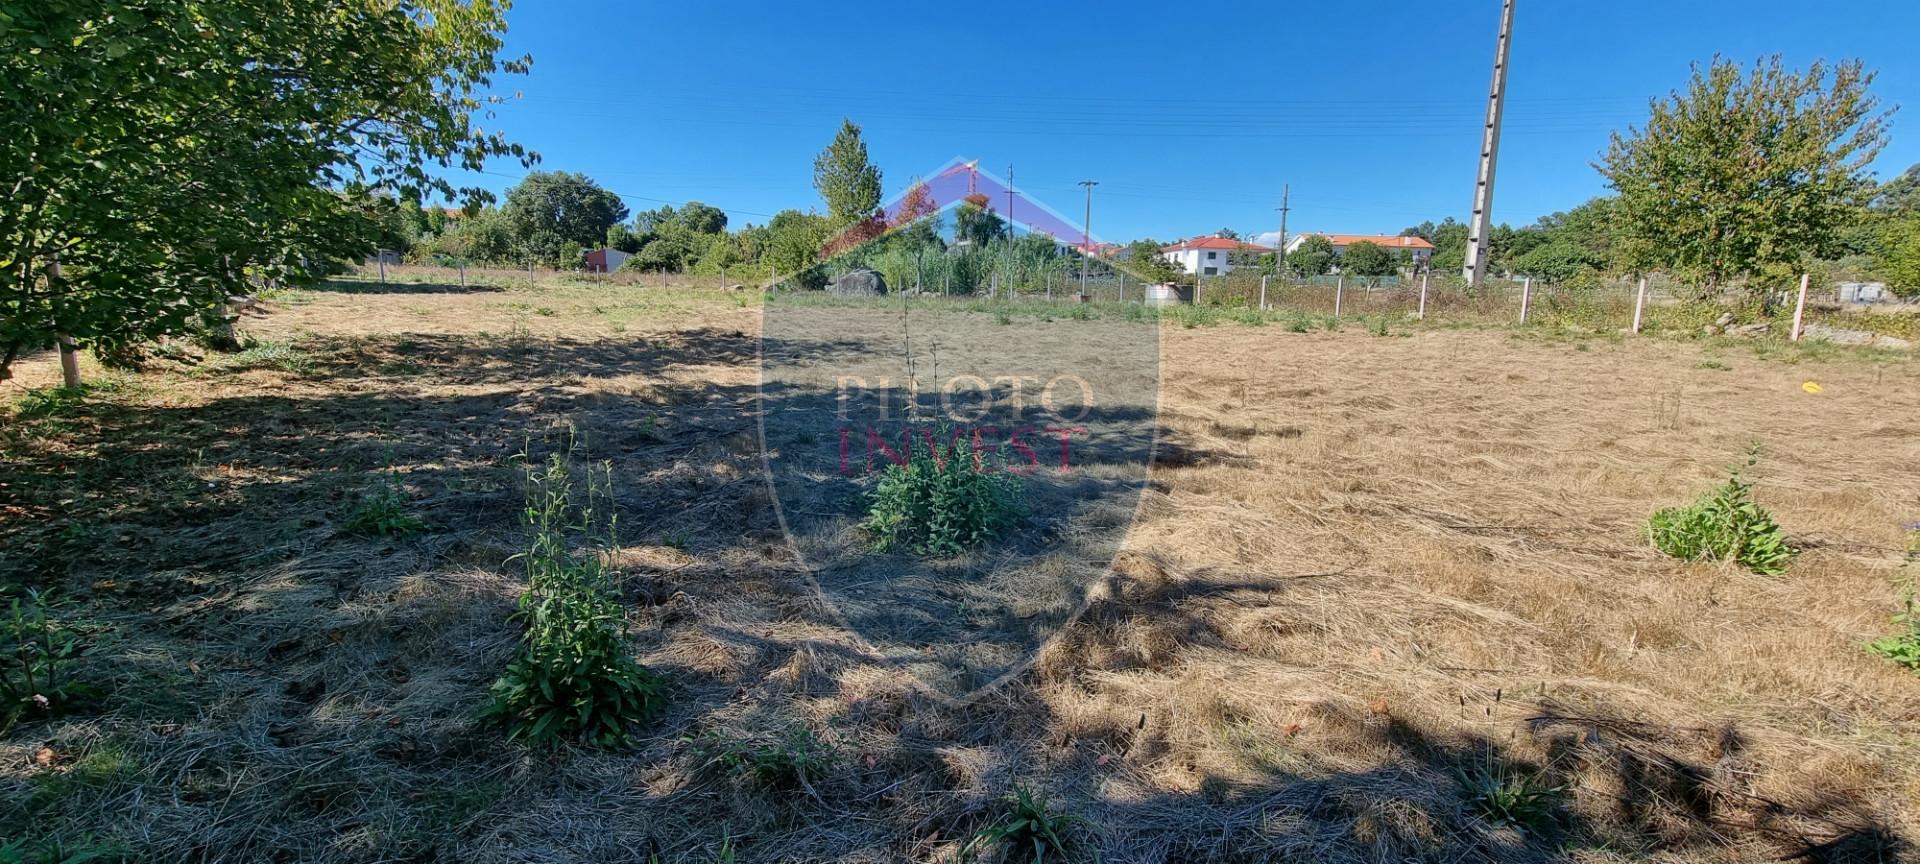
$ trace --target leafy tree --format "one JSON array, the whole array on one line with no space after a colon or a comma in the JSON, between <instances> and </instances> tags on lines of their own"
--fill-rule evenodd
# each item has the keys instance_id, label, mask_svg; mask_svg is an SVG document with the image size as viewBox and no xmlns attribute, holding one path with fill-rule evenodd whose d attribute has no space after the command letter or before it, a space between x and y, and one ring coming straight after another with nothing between
<instances>
[{"instance_id":1,"label":"leafy tree","mask_svg":"<svg viewBox=\"0 0 1920 864\"><path fill-rule=\"evenodd\" d=\"M689 201L678 214L678 222L692 232L705 235L718 234L725 230L727 223L727 216L719 208L696 201Z\"/></svg>"},{"instance_id":2,"label":"leafy tree","mask_svg":"<svg viewBox=\"0 0 1920 864\"><path fill-rule=\"evenodd\" d=\"M1465 252L1469 237L1469 226L1451 217L1447 217L1434 227L1430 236L1424 237L1436 247L1428 264L1435 270L1458 272L1464 268Z\"/></svg>"},{"instance_id":3,"label":"leafy tree","mask_svg":"<svg viewBox=\"0 0 1920 864\"><path fill-rule=\"evenodd\" d=\"M792 275L811 269L818 261L819 249L831 233L827 217L789 209L777 213L766 227L767 233L766 248L761 259L778 275Z\"/></svg>"},{"instance_id":4,"label":"leafy tree","mask_svg":"<svg viewBox=\"0 0 1920 864\"><path fill-rule=\"evenodd\" d=\"M1330 239L1322 235L1307 235L1293 252L1287 254L1286 258L1287 266L1294 272L1308 277L1323 275L1331 271L1335 258L1335 249Z\"/></svg>"},{"instance_id":5,"label":"leafy tree","mask_svg":"<svg viewBox=\"0 0 1920 864\"><path fill-rule=\"evenodd\" d=\"M1393 274L1397 271L1398 261L1393 252L1377 244L1366 241L1360 241L1349 245L1340 259L1340 265L1342 272L1365 277L1379 277Z\"/></svg>"},{"instance_id":6,"label":"leafy tree","mask_svg":"<svg viewBox=\"0 0 1920 864\"><path fill-rule=\"evenodd\" d=\"M130 360L150 339L187 332L260 279L295 281L319 277L327 261L367 254L375 245L380 214L369 193L379 189L410 205L430 193L483 202L484 189L458 189L428 172L437 165L479 169L492 156L534 157L473 123L495 72L525 72L528 60L496 61L506 4L501 0L209 0L0 0L0 181L9 192L0 226L0 378L23 352L54 345L58 333L108 359Z\"/></svg>"},{"instance_id":7,"label":"leafy tree","mask_svg":"<svg viewBox=\"0 0 1920 864\"><path fill-rule=\"evenodd\" d=\"M1129 243L1126 269L1142 280L1152 283L1170 283L1180 281L1185 274L1179 266L1163 257L1161 244L1148 238Z\"/></svg>"},{"instance_id":8,"label":"leafy tree","mask_svg":"<svg viewBox=\"0 0 1920 864\"><path fill-rule=\"evenodd\" d=\"M881 171L870 163L860 127L844 117L843 123L830 144L816 158L814 164L814 186L828 207L828 216L834 229L842 228L869 217L879 208L881 196Z\"/></svg>"},{"instance_id":9,"label":"leafy tree","mask_svg":"<svg viewBox=\"0 0 1920 864\"><path fill-rule=\"evenodd\" d=\"M1664 267L1713 291L1736 277L1788 272L1834 246L1845 228L1859 220L1868 187L1865 168L1885 145L1888 117L1868 91L1874 76L1855 60L1829 67L1816 62L1802 74L1786 69L1777 55L1744 72L1738 63L1715 58L1705 70L1696 66L1686 90L1653 102L1647 126L1614 134L1599 169L1617 192L1623 256L1630 267Z\"/></svg>"},{"instance_id":10,"label":"leafy tree","mask_svg":"<svg viewBox=\"0 0 1920 864\"><path fill-rule=\"evenodd\" d=\"M1001 218L989 208L985 195L977 193L963 200L955 209L955 242L966 242L983 249L997 238L1004 236L1007 227Z\"/></svg>"},{"instance_id":11,"label":"leafy tree","mask_svg":"<svg viewBox=\"0 0 1920 864\"><path fill-rule=\"evenodd\" d=\"M606 238L606 244L608 248L631 254L639 251L643 244L643 238L633 232L629 226L623 223L617 223L608 227Z\"/></svg>"},{"instance_id":12,"label":"leafy tree","mask_svg":"<svg viewBox=\"0 0 1920 864\"><path fill-rule=\"evenodd\" d=\"M1874 257L1874 264L1892 291L1904 297L1920 297L1920 212L1913 212L1902 216L1889 219L1882 230L1879 246Z\"/></svg>"},{"instance_id":13,"label":"leafy tree","mask_svg":"<svg viewBox=\"0 0 1920 864\"><path fill-rule=\"evenodd\" d=\"M717 273L727 269L735 268L744 261L734 237L723 233L716 233L711 236L702 255L695 266L695 270L702 273Z\"/></svg>"},{"instance_id":14,"label":"leafy tree","mask_svg":"<svg viewBox=\"0 0 1920 864\"><path fill-rule=\"evenodd\" d=\"M628 211L617 195L600 187L596 182L581 173L557 172L532 172L508 192L503 214L510 228L521 238L523 247L533 258L550 263L559 263L563 244L570 242L584 247L604 242L610 227L626 218Z\"/></svg>"},{"instance_id":15,"label":"leafy tree","mask_svg":"<svg viewBox=\"0 0 1920 864\"><path fill-rule=\"evenodd\" d=\"M1227 239L1236 240L1240 239L1239 233L1230 228L1222 228L1217 232L1216 236Z\"/></svg>"},{"instance_id":16,"label":"leafy tree","mask_svg":"<svg viewBox=\"0 0 1920 864\"><path fill-rule=\"evenodd\" d=\"M1874 209L1884 212L1898 214L1920 211L1920 164L1914 164L1898 177L1884 184L1879 185L1874 191L1872 202Z\"/></svg>"},{"instance_id":17,"label":"leafy tree","mask_svg":"<svg viewBox=\"0 0 1920 864\"><path fill-rule=\"evenodd\" d=\"M1555 283L1564 283L1575 280L1582 275L1594 273L1601 269L1603 262L1595 258L1589 250L1570 240L1555 239L1535 247L1512 262L1512 269L1518 273Z\"/></svg>"}]
</instances>

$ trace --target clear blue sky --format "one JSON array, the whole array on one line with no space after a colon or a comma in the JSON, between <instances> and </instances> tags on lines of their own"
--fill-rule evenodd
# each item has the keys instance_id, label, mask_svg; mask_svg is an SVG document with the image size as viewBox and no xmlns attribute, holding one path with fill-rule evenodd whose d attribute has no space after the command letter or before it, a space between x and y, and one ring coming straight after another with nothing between
<instances>
[{"instance_id":1,"label":"clear blue sky","mask_svg":"<svg viewBox=\"0 0 1920 864\"><path fill-rule=\"evenodd\" d=\"M997 174L1013 163L1016 187L1065 214L1081 213L1080 178L1097 178L1092 233L1105 240L1174 239L1228 227L1247 233L1275 230L1282 182L1292 185L1291 230L1392 233L1426 219L1466 218L1499 11L1499 0L1231 4L984 2L838 5L782 2L686 3L524 0L510 13L507 54L532 53L533 73L497 82L524 95L487 122L543 154L542 168L584 172L624 196L632 209L696 199L727 209L734 227L786 208L818 208L810 164L845 115L860 123L891 198L915 175L931 173L955 157L976 158ZM1792 65L1858 56L1880 72L1875 91L1887 105L1905 105L1876 171L1885 179L1920 159L1920 32L1910 0L1849 1L1844 12L1786 0L1632 0L1603 4L1519 0L1495 219L1520 225L1605 191L1592 165L1612 130L1643 119L1647 100L1684 84L1690 63L1719 53L1745 62L1777 51ZM500 192L524 171L505 161L479 180Z\"/></svg>"}]
</instances>

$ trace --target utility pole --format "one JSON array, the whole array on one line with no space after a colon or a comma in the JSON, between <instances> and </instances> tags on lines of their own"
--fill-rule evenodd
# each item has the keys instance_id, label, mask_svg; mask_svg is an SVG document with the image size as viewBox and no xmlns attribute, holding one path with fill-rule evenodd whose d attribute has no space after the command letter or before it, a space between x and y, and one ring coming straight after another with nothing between
<instances>
[{"instance_id":1,"label":"utility pole","mask_svg":"<svg viewBox=\"0 0 1920 864\"><path fill-rule=\"evenodd\" d=\"M1013 185L1014 179L1014 166L1010 163L1008 167L1007 184L1007 191L1006 191L1008 206L1007 222L1008 226L1007 230L1010 240L1013 235L1014 198L1015 194Z\"/></svg>"},{"instance_id":2,"label":"utility pole","mask_svg":"<svg viewBox=\"0 0 1920 864\"><path fill-rule=\"evenodd\" d=\"M1276 275L1284 272L1285 263L1288 217L1290 209L1290 184L1283 184L1283 203L1279 210L1281 217L1279 238L1276 247Z\"/></svg>"},{"instance_id":3,"label":"utility pole","mask_svg":"<svg viewBox=\"0 0 1920 864\"><path fill-rule=\"evenodd\" d=\"M1090 231L1091 195L1093 187L1099 185L1098 181L1087 179L1077 183L1086 188L1086 196L1085 215L1083 221L1083 237L1081 271L1080 288L1080 298L1083 303L1087 296L1088 260L1091 254L1092 243Z\"/></svg>"},{"instance_id":4,"label":"utility pole","mask_svg":"<svg viewBox=\"0 0 1920 864\"><path fill-rule=\"evenodd\" d=\"M1509 53L1514 12L1514 0L1504 0L1501 25L1497 46L1478 171L1478 179L1469 230L1463 274L1470 290L1481 286L1487 271L1491 212L1500 135L1505 100Z\"/></svg>"}]
</instances>

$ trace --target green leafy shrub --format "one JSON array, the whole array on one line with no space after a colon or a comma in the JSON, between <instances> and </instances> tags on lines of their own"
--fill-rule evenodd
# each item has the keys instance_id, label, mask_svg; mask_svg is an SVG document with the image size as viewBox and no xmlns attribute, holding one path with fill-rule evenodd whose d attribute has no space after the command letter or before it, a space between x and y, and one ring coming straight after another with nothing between
<instances>
[{"instance_id":1,"label":"green leafy shrub","mask_svg":"<svg viewBox=\"0 0 1920 864\"><path fill-rule=\"evenodd\" d=\"M1660 510L1649 521L1649 536L1656 549L1678 559L1734 561L1759 575L1782 575L1795 554L1772 514L1752 499L1753 485L1742 478L1742 469L1735 468L1727 482L1685 506ZM1757 451L1750 453L1745 468L1751 468L1757 462Z\"/></svg>"},{"instance_id":2,"label":"green leafy shrub","mask_svg":"<svg viewBox=\"0 0 1920 864\"><path fill-rule=\"evenodd\" d=\"M1018 479L995 468L994 461L957 439L946 443L912 447L906 463L889 465L870 494L867 518L861 525L873 538L873 548L884 552L903 548L924 556L952 556L981 545L1018 516L1023 507Z\"/></svg>"},{"instance_id":3,"label":"green leafy shrub","mask_svg":"<svg viewBox=\"0 0 1920 864\"><path fill-rule=\"evenodd\" d=\"M509 738L540 744L577 740L598 748L630 744L634 729L655 714L665 698L660 680L625 652L626 619L613 578L606 566L606 551L615 547L613 516L597 512L602 505L610 508L611 495L588 476L585 506L572 503L573 483L565 454L554 454L543 469L528 467L529 496L524 515L533 532L529 550L519 556L527 568L529 591L520 599L518 617L526 624L521 643L501 678L491 687L492 700L482 719L505 727ZM590 550L577 553L572 547L572 533L584 535Z\"/></svg>"},{"instance_id":4,"label":"green leafy shrub","mask_svg":"<svg viewBox=\"0 0 1920 864\"><path fill-rule=\"evenodd\" d=\"M76 661L89 647L81 634L49 617L49 604L42 593L29 589L7 598L5 626L0 632L0 733L10 728L24 716L48 716L98 694L95 687L77 680L73 670Z\"/></svg>"},{"instance_id":5,"label":"green leafy shrub","mask_svg":"<svg viewBox=\"0 0 1920 864\"><path fill-rule=\"evenodd\" d=\"M1913 672L1920 673L1920 599L1916 599L1916 592L1920 586L1920 545L1920 525L1916 525L1909 535L1906 557L1900 577L1902 611L1893 617L1893 624L1904 627L1904 632L1868 643L1865 647L1870 652Z\"/></svg>"},{"instance_id":6,"label":"green leafy shrub","mask_svg":"<svg viewBox=\"0 0 1920 864\"><path fill-rule=\"evenodd\" d=\"M409 503L402 489L397 472L389 470L380 474L379 478L364 495L348 518L345 527L346 532L367 536L390 538L405 538L425 530L425 523L409 511Z\"/></svg>"},{"instance_id":7,"label":"green leafy shrub","mask_svg":"<svg viewBox=\"0 0 1920 864\"><path fill-rule=\"evenodd\" d=\"M1549 785L1540 775L1487 761L1470 767L1456 770L1456 776L1470 809L1481 818L1496 827L1509 827L1539 836L1548 835L1559 826L1560 806L1565 787Z\"/></svg>"},{"instance_id":8,"label":"green leafy shrub","mask_svg":"<svg viewBox=\"0 0 1920 864\"><path fill-rule=\"evenodd\" d=\"M1083 821L1075 815L1052 812L1044 796L1035 795L1029 788L1017 785L1003 800L1005 811L997 822L975 835L961 850L961 861L970 861L976 848L987 846L998 847L1002 852L1002 860L1009 862L1041 862L1064 859L1070 848L1070 833L1072 828Z\"/></svg>"}]
</instances>

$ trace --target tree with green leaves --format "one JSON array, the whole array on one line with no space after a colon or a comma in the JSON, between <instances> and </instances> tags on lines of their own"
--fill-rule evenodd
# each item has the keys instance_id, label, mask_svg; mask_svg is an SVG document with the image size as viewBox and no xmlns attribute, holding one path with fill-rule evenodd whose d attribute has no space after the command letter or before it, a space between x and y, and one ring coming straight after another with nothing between
<instances>
[{"instance_id":1,"label":"tree with green leaves","mask_svg":"<svg viewBox=\"0 0 1920 864\"><path fill-rule=\"evenodd\" d=\"M1886 143L1889 114L1868 91L1874 77L1859 61L1814 65L1803 72L1789 71L1778 56L1760 61L1750 70L1716 57L1705 69L1696 65L1686 89L1652 103L1646 126L1614 134L1598 168L1617 192L1621 251L1629 268L1664 268L1713 292L1740 277L1768 277L1753 281L1756 289L1789 275L1834 247L1846 229L1861 218L1869 187L1865 169Z\"/></svg>"},{"instance_id":2,"label":"tree with green leaves","mask_svg":"<svg viewBox=\"0 0 1920 864\"><path fill-rule=\"evenodd\" d=\"M441 166L477 169L494 156L533 157L473 122L487 103L494 73L525 71L528 60L495 61L505 26L504 0L206 0L0 0L0 126L0 187L9 191L0 229L0 379L23 352L38 348L89 349L107 361L135 361L147 342L225 323L227 296L246 293L258 280L303 280L318 277L328 261L368 254L380 240L383 200L415 206L427 193L484 203L486 190L454 187L433 172Z\"/></svg>"},{"instance_id":3,"label":"tree with green leaves","mask_svg":"<svg viewBox=\"0 0 1920 864\"><path fill-rule=\"evenodd\" d=\"M832 229L843 229L871 216L879 209L881 198L881 171L870 162L860 127L847 118L830 144L816 158L814 164L814 185L827 206Z\"/></svg>"},{"instance_id":4,"label":"tree with green leaves","mask_svg":"<svg viewBox=\"0 0 1920 864\"><path fill-rule=\"evenodd\" d=\"M1323 235L1314 234L1306 236L1292 252L1286 254L1286 265L1295 273L1309 277L1323 275L1330 271L1335 261L1335 248L1330 239Z\"/></svg>"},{"instance_id":5,"label":"tree with green leaves","mask_svg":"<svg viewBox=\"0 0 1920 864\"><path fill-rule=\"evenodd\" d=\"M677 221L689 230L697 234L706 235L718 234L725 231L728 220L725 212L716 207L697 201L690 201L678 212Z\"/></svg>"},{"instance_id":6,"label":"tree with green leaves","mask_svg":"<svg viewBox=\"0 0 1920 864\"><path fill-rule=\"evenodd\" d=\"M525 72L528 60L496 61L504 26L505 0L0 0L0 169L0 187L9 190L0 225L0 379L24 352L61 344L66 354L86 347L108 361L135 361L144 343L226 321L225 300L260 282L315 279L328 261L365 255L376 246L382 214L375 190L413 207L430 192L476 204L489 197L481 188L456 189L433 172L442 166L478 169L494 156L534 157L473 122L487 103L493 74Z\"/></svg>"},{"instance_id":7,"label":"tree with green leaves","mask_svg":"<svg viewBox=\"0 0 1920 864\"><path fill-rule=\"evenodd\" d=\"M1890 289L1902 297L1920 297L1920 210L1888 218L1882 228L1873 262L1877 271L1886 281Z\"/></svg>"},{"instance_id":8,"label":"tree with green leaves","mask_svg":"<svg viewBox=\"0 0 1920 864\"><path fill-rule=\"evenodd\" d=\"M1178 282L1185 275L1179 266L1163 257L1161 243L1150 239L1141 239L1129 244L1127 260L1123 268L1144 281L1157 284Z\"/></svg>"},{"instance_id":9,"label":"tree with green leaves","mask_svg":"<svg viewBox=\"0 0 1920 864\"><path fill-rule=\"evenodd\" d=\"M1342 272L1352 275L1374 278L1391 275L1397 272L1399 262L1392 250L1368 241L1359 241L1348 246L1339 260L1339 265Z\"/></svg>"},{"instance_id":10,"label":"tree with green leaves","mask_svg":"<svg viewBox=\"0 0 1920 864\"><path fill-rule=\"evenodd\" d=\"M606 240L609 228L625 219L629 211L617 195L603 188L584 174L555 171L537 171L527 175L520 183L508 190L503 215L529 255L534 259L549 264L560 263L562 246L570 242L580 247L595 247Z\"/></svg>"}]
</instances>

